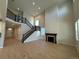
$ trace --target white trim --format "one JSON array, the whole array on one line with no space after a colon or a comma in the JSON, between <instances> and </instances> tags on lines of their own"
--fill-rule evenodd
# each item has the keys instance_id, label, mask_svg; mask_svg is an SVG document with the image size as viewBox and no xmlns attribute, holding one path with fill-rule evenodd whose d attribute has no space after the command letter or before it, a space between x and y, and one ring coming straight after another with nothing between
<instances>
[{"instance_id":1,"label":"white trim","mask_svg":"<svg viewBox=\"0 0 79 59\"><path fill-rule=\"evenodd\" d=\"M9 18L5 18L7 19L5 20L16 24L21 25L23 23L16 22Z\"/></svg>"}]
</instances>

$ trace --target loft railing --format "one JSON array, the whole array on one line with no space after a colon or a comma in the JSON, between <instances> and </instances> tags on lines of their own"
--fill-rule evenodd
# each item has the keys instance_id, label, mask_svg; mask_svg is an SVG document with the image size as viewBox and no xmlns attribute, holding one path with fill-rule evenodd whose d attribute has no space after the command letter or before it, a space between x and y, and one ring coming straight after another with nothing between
<instances>
[{"instance_id":1,"label":"loft railing","mask_svg":"<svg viewBox=\"0 0 79 59\"><path fill-rule=\"evenodd\" d=\"M16 21L16 16L13 12L8 9L7 10L7 17L15 21Z\"/></svg>"},{"instance_id":2,"label":"loft railing","mask_svg":"<svg viewBox=\"0 0 79 59\"><path fill-rule=\"evenodd\" d=\"M31 29L33 26L26 18L19 16L15 14L9 9L7 9L7 17L17 22L23 23L27 24Z\"/></svg>"}]
</instances>

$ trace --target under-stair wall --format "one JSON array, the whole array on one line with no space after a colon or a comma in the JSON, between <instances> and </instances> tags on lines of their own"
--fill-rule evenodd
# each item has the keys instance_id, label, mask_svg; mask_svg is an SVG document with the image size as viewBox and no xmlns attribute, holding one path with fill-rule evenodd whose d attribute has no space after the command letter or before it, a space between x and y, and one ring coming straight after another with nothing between
<instances>
[{"instance_id":1,"label":"under-stair wall","mask_svg":"<svg viewBox=\"0 0 79 59\"><path fill-rule=\"evenodd\" d=\"M31 28L26 24L21 23L21 29L20 27L21 33L21 40L23 38L23 34L24 34L30 30Z\"/></svg>"}]
</instances>

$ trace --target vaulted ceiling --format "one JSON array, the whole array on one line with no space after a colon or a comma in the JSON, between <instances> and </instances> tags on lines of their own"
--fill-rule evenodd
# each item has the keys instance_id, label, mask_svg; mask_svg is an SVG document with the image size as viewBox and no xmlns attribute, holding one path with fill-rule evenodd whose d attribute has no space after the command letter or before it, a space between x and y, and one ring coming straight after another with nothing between
<instances>
[{"instance_id":1,"label":"vaulted ceiling","mask_svg":"<svg viewBox=\"0 0 79 59\"><path fill-rule=\"evenodd\" d=\"M9 0L8 4L8 8L13 9L11 10L17 11L17 8L19 8L23 10L24 12L24 16L26 17L34 15L37 15L44 11L46 9L52 6L59 4L62 4L60 3L67 1L65 0ZM35 5L33 5L33 2L35 2ZM37 8L41 7L40 8L40 9Z\"/></svg>"}]
</instances>

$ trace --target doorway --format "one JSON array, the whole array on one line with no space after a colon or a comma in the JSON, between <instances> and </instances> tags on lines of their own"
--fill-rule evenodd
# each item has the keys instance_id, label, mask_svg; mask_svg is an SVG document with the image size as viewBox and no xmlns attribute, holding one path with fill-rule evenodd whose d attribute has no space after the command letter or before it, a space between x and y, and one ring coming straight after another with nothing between
<instances>
[{"instance_id":1,"label":"doorway","mask_svg":"<svg viewBox=\"0 0 79 59\"><path fill-rule=\"evenodd\" d=\"M39 20L35 20L35 25L36 31L40 31L40 29Z\"/></svg>"},{"instance_id":2,"label":"doorway","mask_svg":"<svg viewBox=\"0 0 79 59\"><path fill-rule=\"evenodd\" d=\"M19 41L20 39L20 32L21 34L20 28L21 28L20 24L17 24L12 22L6 21L6 26L5 35L5 39L4 46L8 46L13 45Z\"/></svg>"}]
</instances>

